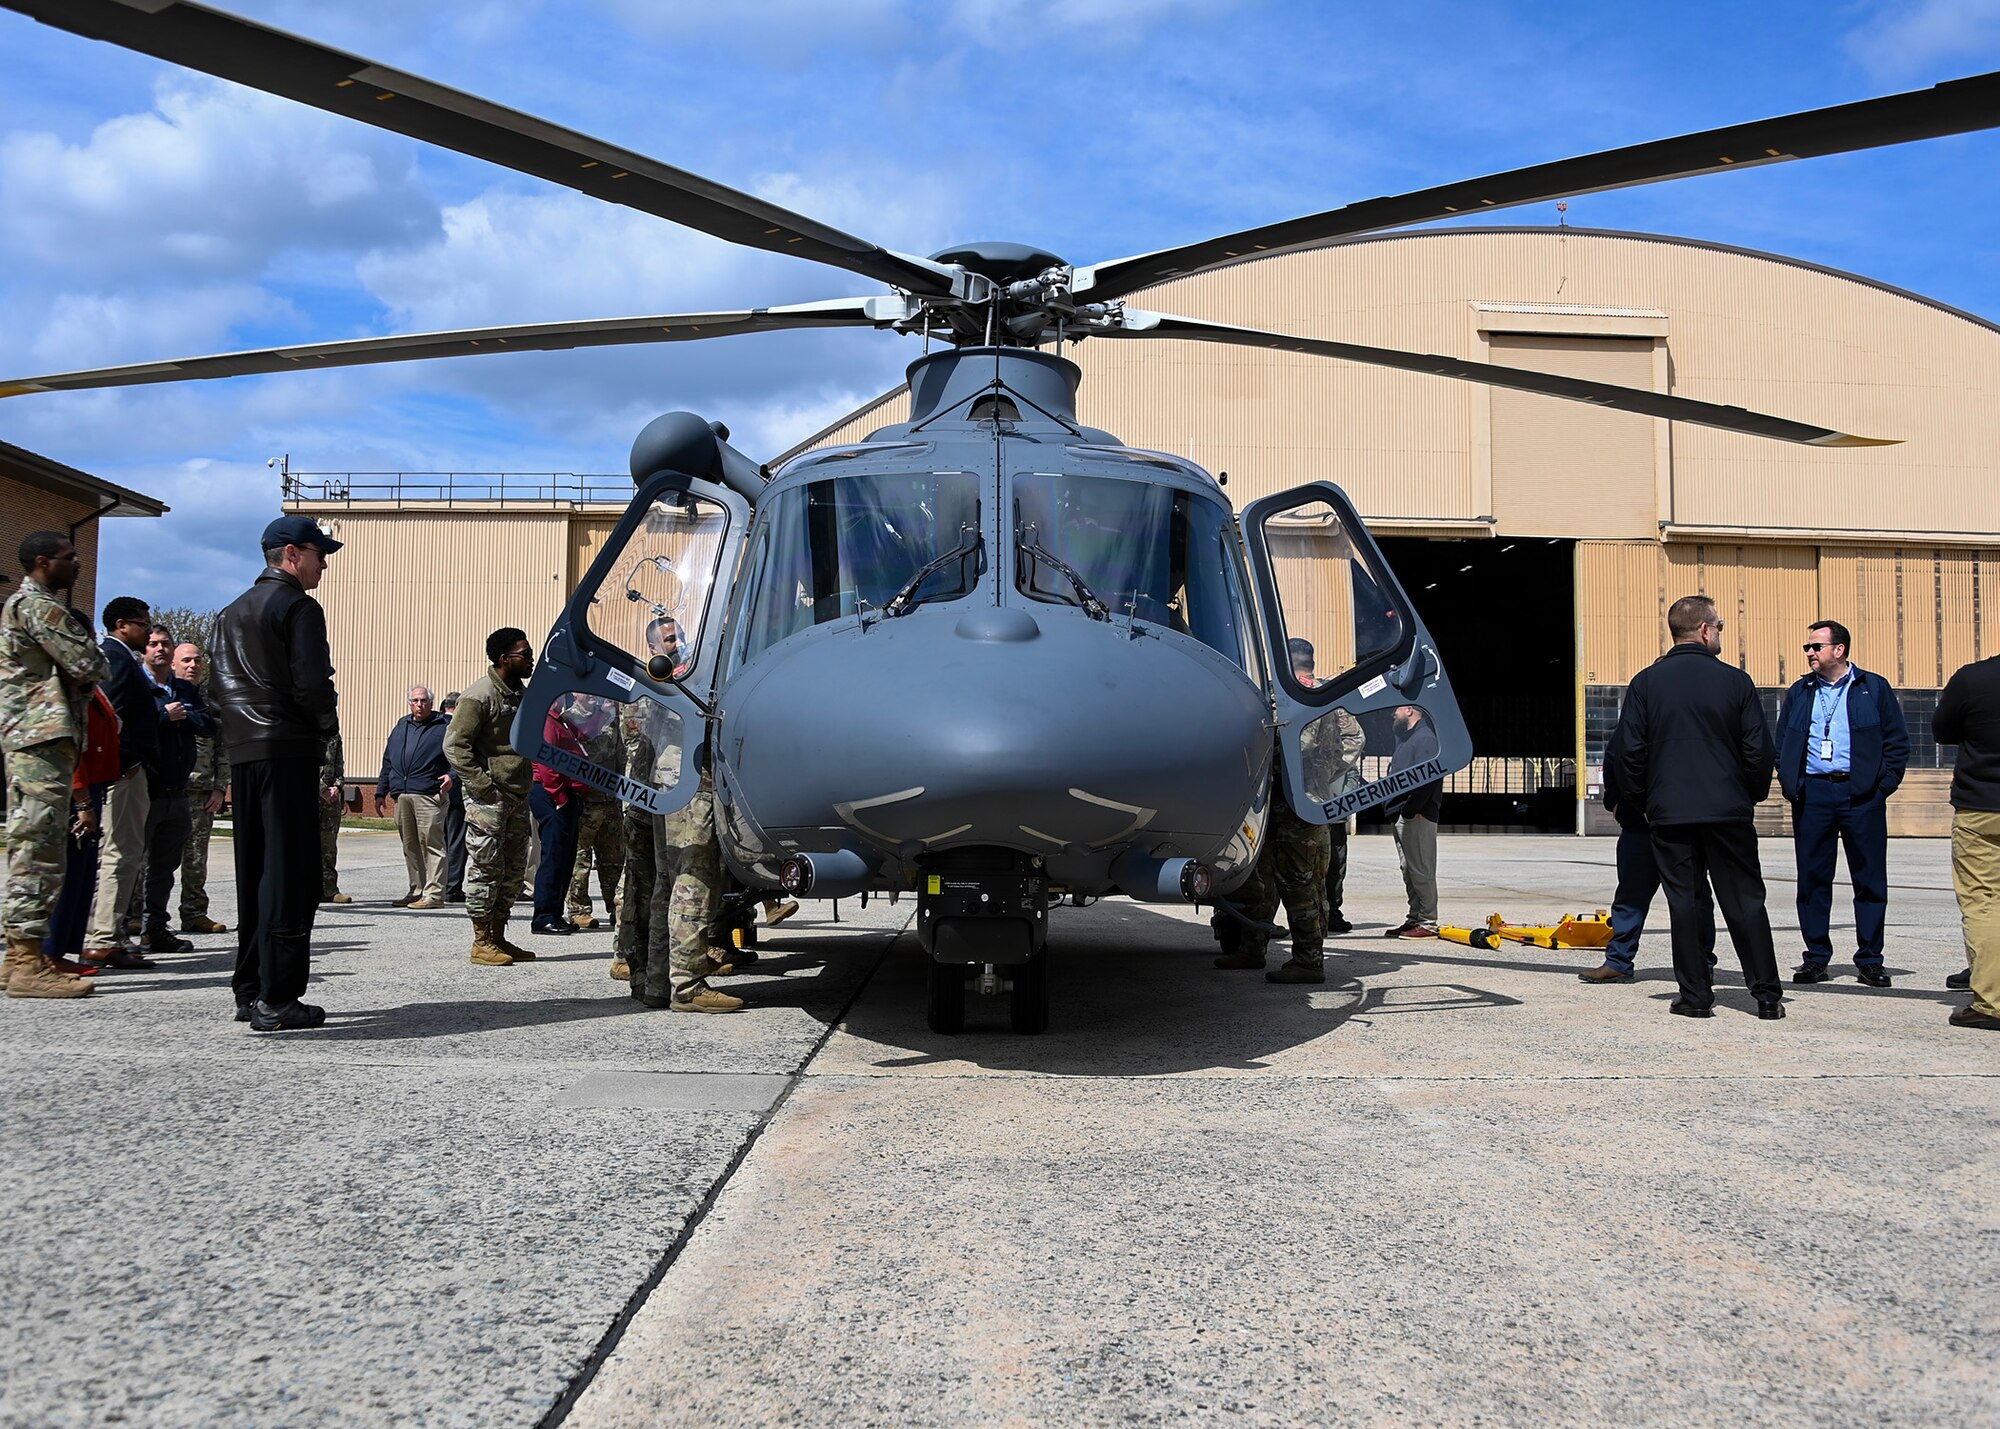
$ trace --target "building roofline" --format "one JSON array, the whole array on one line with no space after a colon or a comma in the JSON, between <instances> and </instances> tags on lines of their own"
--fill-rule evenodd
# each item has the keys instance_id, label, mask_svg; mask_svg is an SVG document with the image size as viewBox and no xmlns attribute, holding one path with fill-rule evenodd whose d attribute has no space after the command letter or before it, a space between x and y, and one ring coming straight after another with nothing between
<instances>
[{"instance_id":1,"label":"building roofline","mask_svg":"<svg viewBox=\"0 0 2000 1429\"><path fill-rule=\"evenodd\" d=\"M159 517L171 508L157 499L121 486L7 442L0 440L0 475L54 494L98 504L108 499L113 503L95 514L105 517L124 516Z\"/></svg>"},{"instance_id":2,"label":"building roofline","mask_svg":"<svg viewBox=\"0 0 2000 1429\"><path fill-rule=\"evenodd\" d=\"M1693 248L1755 259L1835 278L1908 300L2000 334L2000 323L1923 294L1859 274L1783 254L1701 239L1668 234L1555 225L1479 225L1429 227L1363 235L1271 253L1249 255L1191 274L1175 275L1134 293L1142 293L1188 277L1198 277L1238 266L1282 259L1304 253L1381 242L1490 235L1606 238Z\"/></svg>"}]
</instances>

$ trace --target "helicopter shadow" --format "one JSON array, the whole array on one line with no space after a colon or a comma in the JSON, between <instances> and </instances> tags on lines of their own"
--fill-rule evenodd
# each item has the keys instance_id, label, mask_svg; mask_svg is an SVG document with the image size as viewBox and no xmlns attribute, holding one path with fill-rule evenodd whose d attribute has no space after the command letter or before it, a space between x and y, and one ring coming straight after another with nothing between
<instances>
[{"instance_id":1,"label":"helicopter shadow","mask_svg":"<svg viewBox=\"0 0 2000 1429\"><path fill-rule=\"evenodd\" d=\"M1211 964L1217 950L1207 927L1124 903L1058 914L1050 934L1050 1020L1046 1033L1020 1036L1008 1028L1008 997L967 994L965 1030L954 1036L935 1035L925 1025L927 960L915 936L906 934L889 949L870 984L843 1020L842 1032L874 1047L848 1047L846 1056L880 1069L919 1068L947 1063L968 1063L989 1070L1086 1077L1160 1075L1208 1070L1260 1070L1266 1059L1376 1018L1502 1010L1519 1002L1455 971L1434 982L1374 988L1332 958L1325 984L1274 985L1251 973L1217 971Z\"/></svg>"}]
</instances>

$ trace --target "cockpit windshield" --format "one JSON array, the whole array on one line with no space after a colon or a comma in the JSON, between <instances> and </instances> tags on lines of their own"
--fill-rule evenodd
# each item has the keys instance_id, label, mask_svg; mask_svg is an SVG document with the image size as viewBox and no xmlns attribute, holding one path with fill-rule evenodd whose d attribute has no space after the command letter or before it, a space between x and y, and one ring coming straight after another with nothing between
<instances>
[{"instance_id":1,"label":"cockpit windshield","mask_svg":"<svg viewBox=\"0 0 2000 1429\"><path fill-rule=\"evenodd\" d=\"M745 565L744 602L735 648L737 665L800 630L867 610L895 615L921 604L969 593L984 567L977 479L968 472L869 474L837 475L770 494L760 502L757 527Z\"/></svg>"},{"instance_id":2,"label":"cockpit windshield","mask_svg":"<svg viewBox=\"0 0 2000 1429\"><path fill-rule=\"evenodd\" d=\"M1242 621L1246 608L1233 520L1227 508L1214 499L1169 485L1088 474L1031 473L1014 477L1018 588L1031 599L1077 605L1090 614L1127 615L1191 635L1240 665L1246 662Z\"/></svg>"}]
</instances>

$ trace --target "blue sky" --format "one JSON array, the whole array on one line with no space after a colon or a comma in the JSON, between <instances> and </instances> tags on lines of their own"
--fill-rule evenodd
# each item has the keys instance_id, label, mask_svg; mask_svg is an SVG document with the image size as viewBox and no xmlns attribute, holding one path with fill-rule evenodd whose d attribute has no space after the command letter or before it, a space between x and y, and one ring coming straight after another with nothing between
<instances>
[{"instance_id":1,"label":"blue sky","mask_svg":"<svg viewBox=\"0 0 2000 1429\"><path fill-rule=\"evenodd\" d=\"M1036 243L1081 264L1479 173L2000 70L2000 0L1857 0L1828 3L1259 4L1244 0L743 0L727 8L622 0L238 0L239 12L631 147L912 253L980 237ZM508 322L747 307L869 292L867 280L781 257L750 253L485 165L0 14L0 377L290 342ZM916 346L885 334L778 334L653 349L509 356L0 401L0 437L164 498L176 508L163 522L107 522L103 560L114 585L168 604L221 604L253 573L255 534L278 508L270 455L311 470L622 471L632 435L657 412L684 406L727 421L744 449L765 458L896 381ZM2000 320L2000 134L1989 133L1573 200L1570 222L1739 243L1849 269ZM1529 208L1504 221L1554 222L1553 208Z\"/></svg>"}]
</instances>

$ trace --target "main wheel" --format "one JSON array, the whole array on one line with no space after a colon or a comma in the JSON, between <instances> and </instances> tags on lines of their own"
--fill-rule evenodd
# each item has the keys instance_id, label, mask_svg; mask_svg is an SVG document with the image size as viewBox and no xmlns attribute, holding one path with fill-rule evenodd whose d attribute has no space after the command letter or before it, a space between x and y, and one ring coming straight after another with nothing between
<instances>
[{"instance_id":1,"label":"main wheel","mask_svg":"<svg viewBox=\"0 0 2000 1429\"><path fill-rule=\"evenodd\" d=\"M1015 1033L1031 1035L1043 1033L1048 1025L1048 1009L1047 954L1045 950L1034 955L1026 964L1016 965L1012 970L1012 987L1010 995L1010 1025Z\"/></svg>"},{"instance_id":2,"label":"main wheel","mask_svg":"<svg viewBox=\"0 0 2000 1429\"><path fill-rule=\"evenodd\" d=\"M965 968L962 964L942 963L933 959L928 961L928 1006L927 1023L931 1031L943 1035L957 1034L963 1030L965 1010Z\"/></svg>"}]
</instances>

